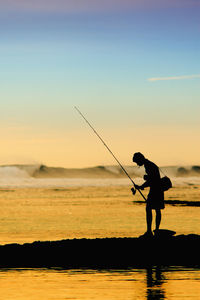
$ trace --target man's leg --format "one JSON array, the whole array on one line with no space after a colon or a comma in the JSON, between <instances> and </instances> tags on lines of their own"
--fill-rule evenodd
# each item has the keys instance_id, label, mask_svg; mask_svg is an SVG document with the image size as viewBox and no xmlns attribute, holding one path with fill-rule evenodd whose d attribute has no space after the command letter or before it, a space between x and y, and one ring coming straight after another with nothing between
<instances>
[{"instance_id":1,"label":"man's leg","mask_svg":"<svg viewBox=\"0 0 200 300\"><path fill-rule=\"evenodd\" d=\"M151 207L150 209L147 205L146 208L146 216L147 228L147 232L150 232L148 233L152 232L152 212Z\"/></svg>"},{"instance_id":2,"label":"man's leg","mask_svg":"<svg viewBox=\"0 0 200 300\"><path fill-rule=\"evenodd\" d=\"M160 209L156 209L156 230L159 230L159 228L161 221L161 210Z\"/></svg>"}]
</instances>

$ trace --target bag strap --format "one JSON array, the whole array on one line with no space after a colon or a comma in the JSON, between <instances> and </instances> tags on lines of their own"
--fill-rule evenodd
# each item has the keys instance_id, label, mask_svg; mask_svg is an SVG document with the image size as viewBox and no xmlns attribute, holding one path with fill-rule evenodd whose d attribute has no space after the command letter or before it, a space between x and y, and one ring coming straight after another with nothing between
<instances>
[{"instance_id":1,"label":"bag strap","mask_svg":"<svg viewBox=\"0 0 200 300\"><path fill-rule=\"evenodd\" d=\"M161 173L166 177L168 177L160 167L158 167Z\"/></svg>"}]
</instances>

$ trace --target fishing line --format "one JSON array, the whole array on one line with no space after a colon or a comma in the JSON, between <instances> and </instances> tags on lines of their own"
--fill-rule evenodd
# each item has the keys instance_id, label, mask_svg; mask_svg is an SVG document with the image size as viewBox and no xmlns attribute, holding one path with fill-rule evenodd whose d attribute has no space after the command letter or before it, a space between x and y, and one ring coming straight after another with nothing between
<instances>
[{"instance_id":1,"label":"fishing line","mask_svg":"<svg viewBox=\"0 0 200 300\"><path fill-rule=\"evenodd\" d=\"M119 161L111 150L107 145L102 138L97 132L94 128L82 113L76 106L74 107L76 110L89 126L100 140L110 153L117 162L123 171L126 175L131 181L135 189L135 185L136 186L134 182L128 173ZM146 199L142 192L138 189L137 189L145 201L146 201Z\"/></svg>"}]
</instances>

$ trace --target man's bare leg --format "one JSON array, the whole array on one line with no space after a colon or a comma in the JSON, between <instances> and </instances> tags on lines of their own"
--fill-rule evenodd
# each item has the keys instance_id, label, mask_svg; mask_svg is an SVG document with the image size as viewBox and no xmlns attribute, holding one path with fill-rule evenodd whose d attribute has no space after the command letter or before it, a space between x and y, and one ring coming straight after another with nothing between
<instances>
[{"instance_id":1,"label":"man's bare leg","mask_svg":"<svg viewBox=\"0 0 200 300\"><path fill-rule=\"evenodd\" d=\"M160 209L156 209L156 230L160 230L159 229L161 221L161 210Z\"/></svg>"},{"instance_id":2,"label":"man's bare leg","mask_svg":"<svg viewBox=\"0 0 200 300\"><path fill-rule=\"evenodd\" d=\"M151 208L147 207L146 208L146 217L147 227L147 231L148 233L152 233L152 212Z\"/></svg>"}]
</instances>

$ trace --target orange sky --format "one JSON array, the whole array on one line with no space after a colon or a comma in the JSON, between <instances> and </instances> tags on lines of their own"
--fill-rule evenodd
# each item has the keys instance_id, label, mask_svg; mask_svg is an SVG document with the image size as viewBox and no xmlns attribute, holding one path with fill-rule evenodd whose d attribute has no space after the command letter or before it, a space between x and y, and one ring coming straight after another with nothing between
<instances>
[{"instance_id":1,"label":"orange sky","mask_svg":"<svg viewBox=\"0 0 200 300\"><path fill-rule=\"evenodd\" d=\"M111 165L116 163L111 155L87 125L80 120L80 130L52 131L36 131L27 128L12 128L5 130L0 130L1 137L0 164L29 163L40 163L52 166L75 167L83 167L101 165ZM199 154L200 142L197 138L198 134L198 130L194 130L179 128L167 127L145 127L141 128L118 129L98 130L102 137L123 165L132 165L132 156L133 152L142 151L147 158L151 159L160 165L177 165L200 164Z\"/></svg>"}]
</instances>

